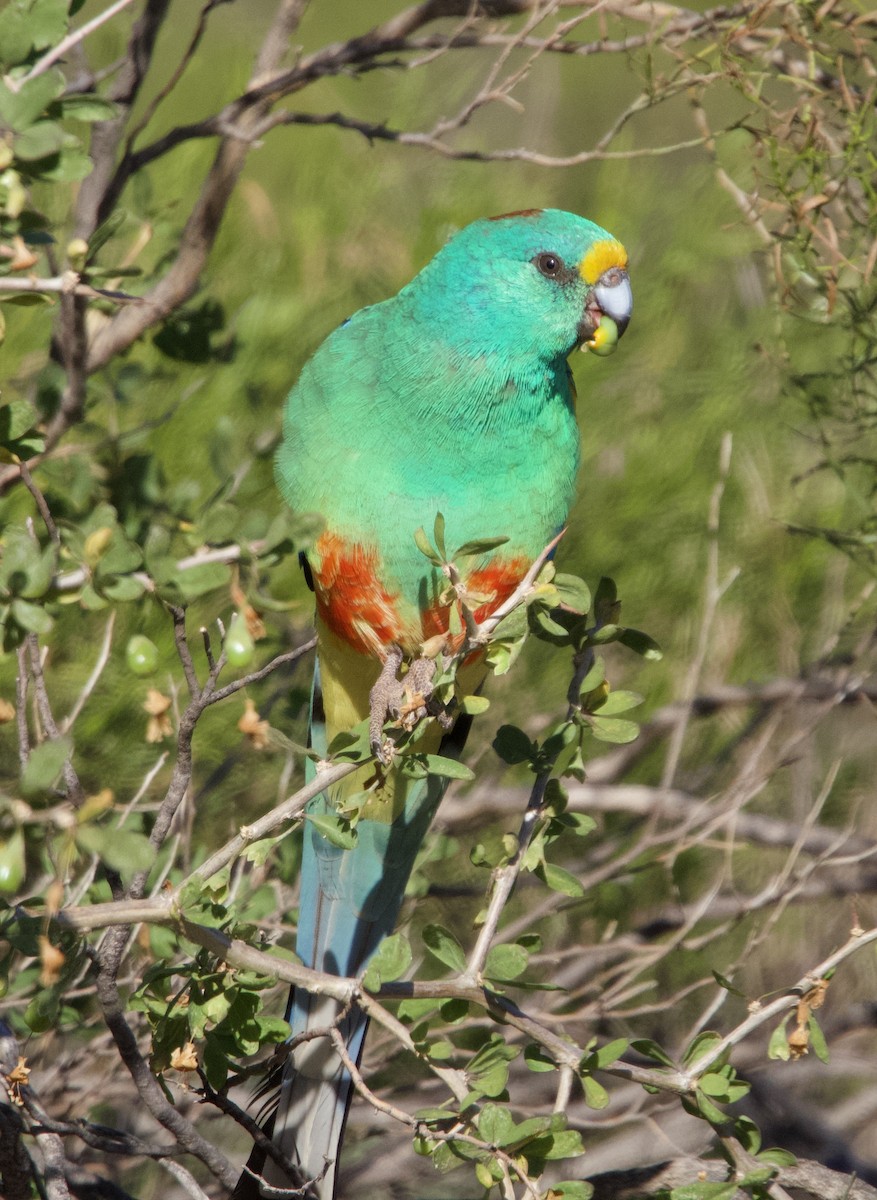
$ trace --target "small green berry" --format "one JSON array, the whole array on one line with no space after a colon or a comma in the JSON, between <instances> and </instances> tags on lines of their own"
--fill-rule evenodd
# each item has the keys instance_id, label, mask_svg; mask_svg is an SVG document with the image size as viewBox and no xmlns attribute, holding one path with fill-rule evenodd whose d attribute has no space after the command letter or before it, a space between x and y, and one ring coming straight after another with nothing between
<instances>
[{"instance_id":1,"label":"small green berry","mask_svg":"<svg viewBox=\"0 0 877 1200\"><path fill-rule=\"evenodd\" d=\"M224 643L224 648L229 665L236 667L245 667L252 661L255 650L255 643L242 613L236 613L229 624Z\"/></svg>"},{"instance_id":2,"label":"small green berry","mask_svg":"<svg viewBox=\"0 0 877 1200\"><path fill-rule=\"evenodd\" d=\"M126 649L126 662L130 671L138 676L148 676L156 670L158 663L158 650L154 643L144 635L136 634L129 639Z\"/></svg>"}]
</instances>

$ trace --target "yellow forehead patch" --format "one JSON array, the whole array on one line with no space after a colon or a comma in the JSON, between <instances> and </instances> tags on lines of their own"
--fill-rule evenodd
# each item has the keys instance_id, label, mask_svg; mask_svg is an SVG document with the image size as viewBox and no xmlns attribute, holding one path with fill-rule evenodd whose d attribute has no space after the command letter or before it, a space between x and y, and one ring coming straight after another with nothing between
<instances>
[{"instance_id":1,"label":"yellow forehead patch","mask_svg":"<svg viewBox=\"0 0 877 1200\"><path fill-rule=\"evenodd\" d=\"M578 267L580 275L588 285L595 285L604 272L614 267L623 269L627 267L628 259L627 252L621 244L614 239L607 239L595 243L585 254Z\"/></svg>"}]
</instances>

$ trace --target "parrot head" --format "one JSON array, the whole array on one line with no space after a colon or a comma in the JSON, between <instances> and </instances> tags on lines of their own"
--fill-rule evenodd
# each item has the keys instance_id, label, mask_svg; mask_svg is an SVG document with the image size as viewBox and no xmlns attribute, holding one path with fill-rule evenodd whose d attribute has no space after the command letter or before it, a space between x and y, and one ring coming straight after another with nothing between
<instances>
[{"instance_id":1,"label":"parrot head","mask_svg":"<svg viewBox=\"0 0 877 1200\"><path fill-rule=\"evenodd\" d=\"M633 309L626 250L614 237L596 224L566 211L546 209L517 212L473 222L454 236L406 289L420 316L439 334L474 354L504 353L512 357L526 355L551 360L567 357L577 346L602 355L611 353L626 328Z\"/></svg>"}]
</instances>

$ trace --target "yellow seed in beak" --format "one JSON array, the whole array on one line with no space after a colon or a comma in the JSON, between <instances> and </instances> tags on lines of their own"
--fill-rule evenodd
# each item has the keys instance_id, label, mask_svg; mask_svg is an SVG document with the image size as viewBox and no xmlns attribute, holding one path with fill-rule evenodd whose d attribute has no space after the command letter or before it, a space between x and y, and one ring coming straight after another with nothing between
<instances>
[{"instance_id":1,"label":"yellow seed in beak","mask_svg":"<svg viewBox=\"0 0 877 1200\"><path fill-rule=\"evenodd\" d=\"M610 317L602 315L598 326L589 340L583 344L582 351L589 351L600 356L607 356L614 353L618 343L619 335L616 323Z\"/></svg>"}]
</instances>

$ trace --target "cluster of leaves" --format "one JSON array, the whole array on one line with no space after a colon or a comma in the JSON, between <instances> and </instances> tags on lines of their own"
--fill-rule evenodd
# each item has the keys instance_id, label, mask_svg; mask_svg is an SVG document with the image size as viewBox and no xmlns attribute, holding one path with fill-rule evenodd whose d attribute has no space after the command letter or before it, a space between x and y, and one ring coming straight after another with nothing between
<instances>
[{"instance_id":1,"label":"cluster of leaves","mask_svg":"<svg viewBox=\"0 0 877 1200\"><path fill-rule=\"evenodd\" d=\"M868 15L800 3L793 10L793 34L808 51L808 87L790 84L768 91L752 76L741 73L736 80L752 107L747 127L757 151L749 157L753 194L762 197L763 211L777 238L775 258L790 366L785 385L816 427L813 472L829 472L845 482L852 502L841 526L794 527L838 547L872 572L876 571L874 503L877 492L877 302L873 232L877 222L877 189L874 185L874 147L877 142L877 85L874 73L877 33Z\"/></svg>"},{"instance_id":2,"label":"cluster of leaves","mask_svg":"<svg viewBox=\"0 0 877 1200\"><path fill-rule=\"evenodd\" d=\"M67 184L83 179L93 167L79 135L71 130L70 123L90 123L110 119L117 113L114 103L93 92L71 92L64 74L58 67L34 68L41 56L57 45L67 33L69 21L84 0L11 0L0 14L0 158L0 277L28 270L37 262L37 251L55 242L49 218L35 206L31 190L34 184ZM42 303L47 298L35 292L4 295L5 303L20 304ZM0 339L3 327L0 310Z\"/></svg>"},{"instance_id":3,"label":"cluster of leaves","mask_svg":"<svg viewBox=\"0 0 877 1200\"><path fill-rule=\"evenodd\" d=\"M681 1068L687 1072L706 1062L693 1078L693 1090L680 1098L683 1108L691 1115L705 1121L716 1131L716 1151L728 1162L730 1181L697 1181L672 1189L668 1200L731 1200L742 1191L756 1200L770 1200L770 1186L779 1167L795 1165L794 1155L777 1148L763 1148L761 1134L755 1122L747 1114L727 1112L722 1106L731 1106L744 1099L750 1091L750 1085L738 1075L730 1060L730 1048L714 1054L724 1041L717 1032L703 1031L692 1040L681 1056ZM638 1039L631 1042L631 1049L662 1067L675 1071L677 1067L663 1049L652 1041ZM747 1168L741 1172L737 1156L741 1152L749 1157Z\"/></svg>"},{"instance_id":4,"label":"cluster of leaves","mask_svg":"<svg viewBox=\"0 0 877 1200\"><path fill-rule=\"evenodd\" d=\"M4 904L0 908L0 937L6 947L0 966L0 995L21 999L23 1006L20 1014L13 1008L14 1024L24 1032L39 1034L64 1024L73 1027L81 1023L81 1009L69 995L82 980L88 969L88 962L80 942L75 937L52 930L50 937L48 920L13 910Z\"/></svg>"},{"instance_id":5,"label":"cluster of leaves","mask_svg":"<svg viewBox=\"0 0 877 1200\"><path fill-rule=\"evenodd\" d=\"M188 1071L201 1067L210 1087L219 1092L226 1089L230 1073L239 1070L239 1059L256 1054L266 1044L283 1042L290 1035L288 1022L265 1014L263 992L277 982L274 978L251 971L237 970L218 963L213 955L201 951L192 960L175 963L157 962L145 973L142 983L130 1000L131 1009L145 1013L152 1035L151 1065L160 1079L167 1070ZM221 921L227 924L227 914L222 913ZM235 932L247 934L248 930L242 927ZM191 1048L191 1057L185 1054L187 1046ZM256 935L253 927L249 932L252 938Z\"/></svg>"},{"instance_id":6,"label":"cluster of leaves","mask_svg":"<svg viewBox=\"0 0 877 1200\"><path fill-rule=\"evenodd\" d=\"M101 480L82 458L67 460L59 470L48 470L46 500L56 520L51 534L41 523L12 524L21 507L16 496L0 502L10 521L0 541L0 628L4 650L15 649L27 632L47 634L56 618L73 603L89 611L140 599L147 593L168 604L185 604L229 586L232 576L230 562L249 572L247 579L261 609L273 601L258 591L261 573L291 552L291 533L303 527L285 509L269 511L255 506L242 511L223 502L222 491L231 487L227 475L219 493L203 503L187 486L163 489L161 472L150 455L106 452L107 472ZM18 457L32 434L33 412L28 401L15 401L0 408L0 449ZM204 554L205 550L229 544L239 546L226 562Z\"/></svg>"}]
</instances>

